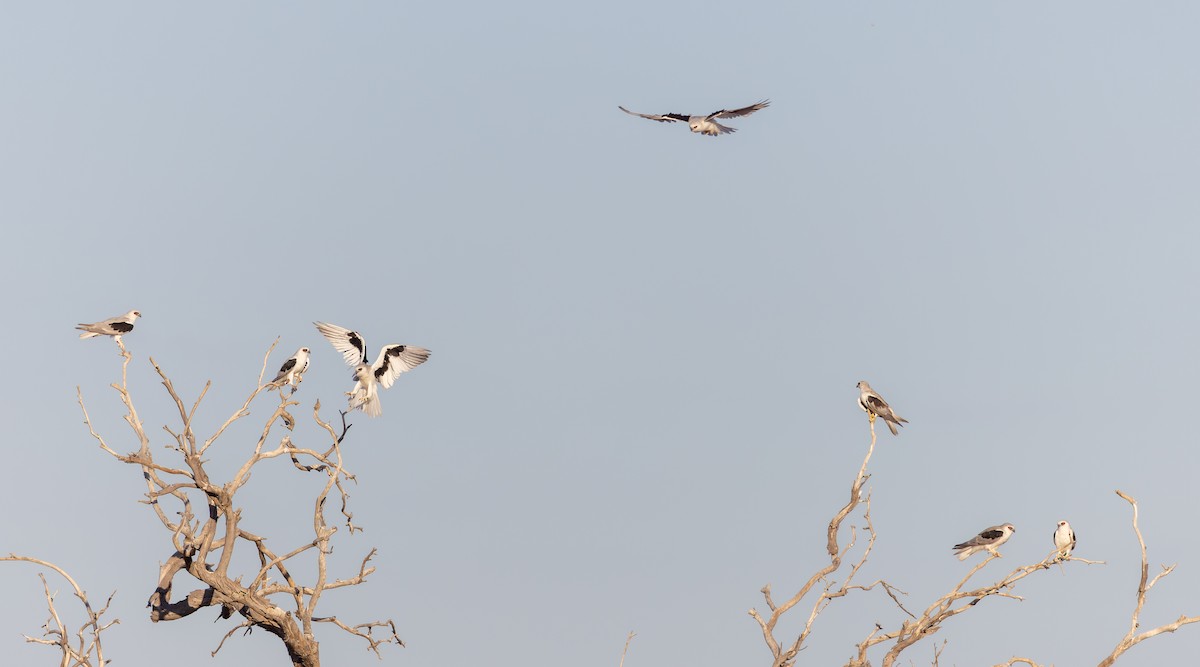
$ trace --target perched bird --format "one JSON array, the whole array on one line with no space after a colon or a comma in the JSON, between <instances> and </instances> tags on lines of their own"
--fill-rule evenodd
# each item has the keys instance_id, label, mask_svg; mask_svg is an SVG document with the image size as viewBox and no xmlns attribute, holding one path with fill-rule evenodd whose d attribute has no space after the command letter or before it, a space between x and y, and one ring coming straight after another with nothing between
<instances>
[{"instance_id":1,"label":"perched bird","mask_svg":"<svg viewBox=\"0 0 1200 667\"><path fill-rule=\"evenodd\" d=\"M733 118L749 115L770 105L769 99L736 110L719 110L706 116L700 115L687 115L672 113L661 115L651 115L632 112L622 106L617 107L628 114L660 122L667 122L684 121L688 123L691 132L714 136L726 133L733 133L737 129L717 123L714 119L721 118Z\"/></svg>"},{"instance_id":2,"label":"perched bird","mask_svg":"<svg viewBox=\"0 0 1200 667\"><path fill-rule=\"evenodd\" d=\"M1007 541L1015 531L1015 527L1011 523L989 527L970 539L953 547L959 560L965 560L972 555L985 550L996 556L1001 556L995 549Z\"/></svg>"},{"instance_id":3,"label":"perched bird","mask_svg":"<svg viewBox=\"0 0 1200 667\"><path fill-rule=\"evenodd\" d=\"M401 374L425 362L431 354L429 350L417 346L397 344L385 345L373 365L368 362L364 340L359 333L336 325L322 322L313 322L319 332L341 353L348 364L355 367L354 376L357 385L348 393L350 410L361 409L373 418L381 415L381 408L378 395L379 388L389 388Z\"/></svg>"},{"instance_id":4,"label":"perched bird","mask_svg":"<svg viewBox=\"0 0 1200 667\"><path fill-rule=\"evenodd\" d=\"M866 381L861 381L855 386L860 389L859 405L869 416L872 423L876 417L883 419L893 435L898 435L897 425L903 425L907 420L895 414L891 407L879 394L874 391Z\"/></svg>"},{"instance_id":5,"label":"perched bird","mask_svg":"<svg viewBox=\"0 0 1200 667\"><path fill-rule=\"evenodd\" d=\"M1069 558L1076 545L1076 539L1072 528L1067 521L1063 520L1058 522L1057 527L1053 535L1054 544L1058 552L1058 557L1060 560Z\"/></svg>"},{"instance_id":6,"label":"perched bird","mask_svg":"<svg viewBox=\"0 0 1200 667\"><path fill-rule=\"evenodd\" d=\"M295 388L301 383L303 373L308 369L310 350L306 347L300 347L292 357L285 361L276 377L272 380L270 389L278 388L290 384Z\"/></svg>"},{"instance_id":7,"label":"perched bird","mask_svg":"<svg viewBox=\"0 0 1200 667\"><path fill-rule=\"evenodd\" d=\"M122 315L91 324L80 323L75 328L84 332L78 338L83 339L104 335L111 336L120 341L121 335L131 332L134 327L134 323L141 315L139 311L132 310Z\"/></svg>"}]
</instances>

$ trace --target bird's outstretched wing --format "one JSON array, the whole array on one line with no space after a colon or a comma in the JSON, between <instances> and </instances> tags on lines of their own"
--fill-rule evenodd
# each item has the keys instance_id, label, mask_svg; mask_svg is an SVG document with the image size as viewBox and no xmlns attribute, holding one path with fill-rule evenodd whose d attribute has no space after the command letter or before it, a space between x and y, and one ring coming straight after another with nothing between
<instances>
[{"instance_id":1,"label":"bird's outstretched wing","mask_svg":"<svg viewBox=\"0 0 1200 667\"><path fill-rule=\"evenodd\" d=\"M390 387L395 382L399 375L410 370L423 363L428 359L431 353L428 349L411 345L396 344L383 347L372 369L373 374L377 382L385 389Z\"/></svg>"},{"instance_id":2,"label":"bird's outstretched wing","mask_svg":"<svg viewBox=\"0 0 1200 667\"><path fill-rule=\"evenodd\" d=\"M359 333L339 326L323 322L313 322L317 329L332 345L335 349L343 355L344 359L349 366L355 367L363 363L366 358L364 340Z\"/></svg>"},{"instance_id":3,"label":"bird's outstretched wing","mask_svg":"<svg viewBox=\"0 0 1200 667\"><path fill-rule=\"evenodd\" d=\"M721 110L714 112L706 118L710 120L716 118L731 118L749 115L770 105L770 100L764 100L752 105L738 109L732 110Z\"/></svg>"},{"instance_id":4,"label":"bird's outstretched wing","mask_svg":"<svg viewBox=\"0 0 1200 667\"><path fill-rule=\"evenodd\" d=\"M617 107L628 114L655 121L662 122L688 121L690 117L686 115L673 113L658 115L650 115L633 112L626 109L622 106Z\"/></svg>"}]
</instances>

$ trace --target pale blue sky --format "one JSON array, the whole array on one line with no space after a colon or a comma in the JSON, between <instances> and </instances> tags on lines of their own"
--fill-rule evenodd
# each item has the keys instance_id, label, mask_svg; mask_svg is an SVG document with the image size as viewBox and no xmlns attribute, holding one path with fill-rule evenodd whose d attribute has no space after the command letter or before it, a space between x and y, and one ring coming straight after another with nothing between
<instances>
[{"instance_id":1,"label":"pale blue sky","mask_svg":"<svg viewBox=\"0 0 1200 667\"><path fill-rule=\"evenodd\" d=\"M361 330L372 348L397 341L431 347L433 359L384 394L382 419L354 414L346 461L359 478L351 503L367 532L337 544L332 564L348 577L371 546L381 548L370 585L324 598L321 609L351 622L391 616L409 647L387 651L384 664L615 667L627 631L638 632L625 666L770 664L758 627L746 614L767 582L783 598L824 562L824 526L842 501L868 441L854 383L867 378L912 424L896 439L884 432L870 471L878 542L864 579L887 578L922 609L967 571L948 548L992 523L1018 526L991 578L1046 555L1059 518L1076 526L1080 556L1109 563L1036 574L1018 588L1025 601L990 599L944 626L942 665L991 665L1018 654L1056 665L1094 665L1126 631L1136 589L1138 551L1117 487L1139 498L1152 563L1181 564L1153 593L1142 619L1147 627L1200 611L1195 436L1186 389L1196 378L1200 124L1200 8L1191 3L643 3L601 3L32 3L0 9L0 192L7 232L0 259L9 329L0 396L11 443L2 551L36 555L66 566L95 598L116 589L106 655L124 666L283 663L279 642L262 632L229 641L215 662L207 656L229 626L207 614L151 627L144 607L168 544L142 497L139 472L106 458L89 438L73 399L76 384L117 450L132 449L112 390L120 362L109 341L76 341L72 325L139 308L130 383L149 431L175 422L146 358L153 355L190 399L211 379L200 433L221 423L249 393L268 345L281 338L272 369L301 344L313 348L312 368L297 398L334 407L350 384L348 369L309 323L319 318ZM246 527L289 549L312 536L303 516L317 489L276 461L243 492ZM881 594L841 599L820 621L800 664L841 665L877 621L893 629L902 618ZM39 585L28 565L1 567L0 648L19 665L46 661L46 650L21 643L45 619ZM714 139L620 113L706 112L770 98L771 108L731 122L740 132ZM1119 664L1151 666L1195 659L1200 627L1139 645ZM211 451L214 471L232 469L250 452L266 404ZM320 637L326 665L377 664L360 643L326 629ZM930 642L904 653L916 665L930 662Z\"/></svg>"}]
</instances>

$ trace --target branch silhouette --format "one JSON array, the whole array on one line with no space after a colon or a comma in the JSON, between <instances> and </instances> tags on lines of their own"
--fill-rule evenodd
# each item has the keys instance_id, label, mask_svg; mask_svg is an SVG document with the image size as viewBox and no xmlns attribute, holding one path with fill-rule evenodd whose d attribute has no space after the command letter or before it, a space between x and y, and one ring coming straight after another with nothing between
<instances>
[{"instance_id":1,"label":"branch silhouette","mask_svg":"<svg viewBox=\"0 0 1200 667\"><path fill-rule=\"evenodd\" d=\"M120 343L123 360L120 382L112 384L126 410L124 418L137 444L134 452L121 454L94 428L79 387L76 393L87 429L103 451L120 462L139 467L146 486L145 498L169 539L170 554L161 564L157 582L148 602L152 622L180 620L208 607L217 608L221 619L239 615L242 621L224 635L213 652L214 656L234 633L259 628L279 637L295 666L318 667L321 661L313 624L326 623L362 639L378 657L383 644L403 645L390 619L348 625L336 616L317 616L317 607L326 591L363 584L376 569L370 564L376 553L373 548L363 559L355 576L330 580L327 561L338 526L327 522L325 511L331 493L338 497L342 522L349 533L362 530L353 523L346 484L356 479L344 466L342 445L350 428L342 412L340 428L321 417L319 399L314 405L311 416L319 436L315 447L305 446L297 441L294 393L281 390L258 435L252 452L230 478L222 482L214 480L206 468L207 457L220 450L218 443L234 424L250 416L252 404L274 385L262 382L274 342L264 356L257 384L243 402L210 436L202 440L194 430L195 415L212 385L208 382L188 407L165 370L151 356L150 361L175 409L178 426L162 428L169 437L166 456L154 453L128 384L129 354ZM255 467L267 460L287 456L298 473L324 475L324 484L312 502L312 540L279 555L267 546L266 537L250 532L243 525L243 511L236 503L237 493L248 485ZM294 576L289 564L302 556L315 561L315 581L304 583ZM239 545L251 550L259 566L253 570L238 573L233 556ZM200 585L181 597L172 595L180 574ZM169 513L164 504L175 505Z\"/></svg>"}]
</instances>

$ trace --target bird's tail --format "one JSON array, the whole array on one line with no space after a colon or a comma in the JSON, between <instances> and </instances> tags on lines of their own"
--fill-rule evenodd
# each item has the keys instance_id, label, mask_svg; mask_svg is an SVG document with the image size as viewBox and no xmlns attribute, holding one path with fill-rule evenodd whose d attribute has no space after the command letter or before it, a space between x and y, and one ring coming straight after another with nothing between
<instances>
[{"instance_id":1,"label":"bird's tail","mask_svg":"<svg viewBox=\"0 0 1200 667\"><path fill-rule=\"evenodd\" d=\"M80 324L75 328L85 332L79 335L79 339L84 339L98 336L102 335L96 332L88 330L86 324Z\"/></svg>"},{"instance_id":2,"label":"bird's tail","mask_svg":"<svg viewBox=\"0 0 1200 667\"><path fill-rule=\"evenodd\" d=\"M356 388L349 398L350 410L361 409L369 416L373 418L379 417L382 413L382 410L378 395L372 394L361 388Z\"/></svg>"},{"instance_id":3,"label":"bird's tail","mask_svg":"<svg viewBox=\"0 0 1200 667\"><path fill-rule=\"evenodd\" d=\"M898 435L898 431L895 424L890 421L884 420L893 435Z\"/></svg>"},{"instance_id":4,"label":"bird's tail","mask_svg":"<svg viewBox=\"0 0 1200 667\"><path fill-rule=\"evenodd\" d=\"M961 561L966 560L973 552L969 549L964 549L957 554L957 558Z\"/></svg>"},{"instance_id":5,"label":"bird's tail","mask_svg":"<svg viewBox=\"0 0 1200 667\"><path fill-rule=\"evenodd\" d=\"M718 129L718 134L728 134L736 132L736 128L725 126L715 121L711 121Z\"/></svg>"}]
</instances>

